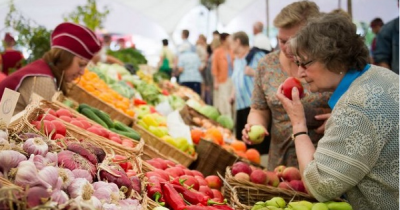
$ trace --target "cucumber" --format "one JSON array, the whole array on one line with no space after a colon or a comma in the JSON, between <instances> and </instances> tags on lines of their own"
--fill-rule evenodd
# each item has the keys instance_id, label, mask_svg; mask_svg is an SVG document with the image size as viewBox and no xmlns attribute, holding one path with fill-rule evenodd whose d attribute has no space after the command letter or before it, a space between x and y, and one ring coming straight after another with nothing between
<instances>
[{"instance_id":1,"label":"cucumber","mask_svg":"<svg viewBox=\"0 0 400 210\"><path fill-rule=\"evenodd\" d=\"M129 132L133 130L134 129L132 129L124 124L116 120L114 122L114 128L118 130L123 131Z\"/></svg>"},{"instance_id":2,"label":"cucumber","mask_svg":"<svg viewBox=\"0 0 400 210\"><path fill-rule=\"evenodd\" d=\"M138 134L137 133L124 131L118 130L114 128L110 128L110 130L116 133L132 139L138 141L140 140L141 136Z\"/></svg>"},{"instance_id":3,"label":"cucumber","mask_svg":"<svg viewBox=\"0 0 400 210\"><path fill-rule=\"evenodd\" d=\"M106 128L108 128L107 124L96 115L92 110L92 109L85 107L83 109L82 107L81 113L90 119L94 121L102 126Z\"/></svg>"},{"instance_id":4,"label":"cucumber","mask_svg":"<svg viewBox=\"0 0 400 210\"><path fill-rule=\"evenodd\" d=\"M91 110L94 109L92 107L84 103L80 103L82 104L79 104L78 108L78 112L82 113L82 109L85 108L87 108Z\"/></svg>"},{"instance_id":5,"label":"cucumber","mask_svg":"<svg viewBox=\"0 0 400 210\"><path fill-rule=\"evenodd\" d=\"M107 124L108 128L112 128L114 125L114 124L109 115L106 113L100 110L93 108L92 109L92 110L101 120Z\"/></svg>"}]
</instances>

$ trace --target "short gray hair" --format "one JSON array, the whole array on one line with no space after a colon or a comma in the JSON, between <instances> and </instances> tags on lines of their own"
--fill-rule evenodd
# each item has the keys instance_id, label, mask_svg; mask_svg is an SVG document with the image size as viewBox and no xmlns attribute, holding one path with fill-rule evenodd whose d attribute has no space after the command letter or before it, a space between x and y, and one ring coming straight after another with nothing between
<instances>
[{"instance_id":1,"label":"short gray hair","mask_svg":"<svg viewBox=\"0 0 400 210\"><path fill-rule=\"evenodd\" d=\"M305 61L306 56L308 60L313 60L321 62L325 65L328 70L338 73L344 70L346 71L350 69L361 70L368 64L369 56L369 52L364 42L364 38L356 33L356 27L347 16L339 14L326 14L318 18L309 21L307 25L298 32L289 42L291 49L295 56L299 57L301 61Z\"/></svg>"}]
</instances>

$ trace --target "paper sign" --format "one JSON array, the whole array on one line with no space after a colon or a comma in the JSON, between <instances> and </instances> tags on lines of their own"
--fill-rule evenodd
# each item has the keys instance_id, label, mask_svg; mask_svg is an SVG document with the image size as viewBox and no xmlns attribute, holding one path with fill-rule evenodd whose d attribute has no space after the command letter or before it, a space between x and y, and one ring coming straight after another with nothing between
<instances>
[{"instance_id":1,"label":"paper sign","mask_svg":"<svg viewBox=\"0 0 400 210\"><path fill-rule=\"evenodd\" d=\"M18 92L5 88L3 95L0 102L0 120L2 121L8 126L10 122L12 117L17 103L20 95Z\"/></svg>"}]
</instances>

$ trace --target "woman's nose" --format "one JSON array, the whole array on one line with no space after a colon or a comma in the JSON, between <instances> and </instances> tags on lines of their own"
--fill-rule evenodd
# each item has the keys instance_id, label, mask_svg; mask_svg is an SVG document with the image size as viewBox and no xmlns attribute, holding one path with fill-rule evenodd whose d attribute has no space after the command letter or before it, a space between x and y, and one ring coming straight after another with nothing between
<instances>
[{"instance_id":1,"label":"woman's nose","mask_svg":"<svg viewBox=\"0 0 400 210\"><path fill-rule=\"evenodd\" d=\"M306 76L304 68L303 68L300 66L299 65L297 73L299 78L302 78Z\"/></svg>"}]
</instances>

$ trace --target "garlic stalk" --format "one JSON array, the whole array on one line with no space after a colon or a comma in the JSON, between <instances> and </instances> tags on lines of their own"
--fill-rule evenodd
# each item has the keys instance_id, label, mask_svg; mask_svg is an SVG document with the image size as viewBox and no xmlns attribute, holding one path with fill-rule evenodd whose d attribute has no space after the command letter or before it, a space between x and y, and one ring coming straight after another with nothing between
<instances>
[{"instance_id":1,"label":"garlic stalk","mask_svg":"<svg viewBox=\"0 0 400 210\"><path fill-rule=\"evenodd\" d=\"M71 170L64 168L58 168L58 174L59 176L62 180L62 189L66 190L70 184L75 178L75 176L71 171Z\"/></svg>"}]
</instances>

